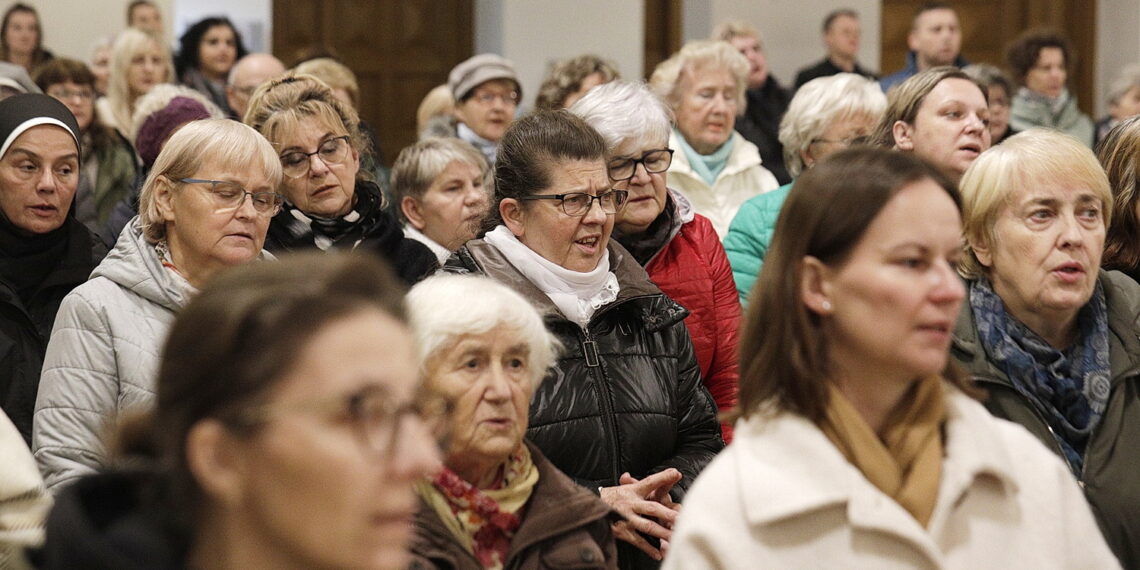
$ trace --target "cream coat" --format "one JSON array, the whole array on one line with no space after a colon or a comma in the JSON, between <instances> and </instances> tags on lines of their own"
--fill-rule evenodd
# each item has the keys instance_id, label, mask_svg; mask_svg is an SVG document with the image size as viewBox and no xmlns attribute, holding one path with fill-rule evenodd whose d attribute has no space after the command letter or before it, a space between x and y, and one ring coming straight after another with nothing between
<instances>
[{"instance_id":1,"label":"cream coat","mask_svg":"<svg viewBox=\"0 0 1140 570\"><path fill-rule=\"evenodd\" d=\"M711 187L700 178L692 168L674 130L670 136L669 147L676 149L668 174L669 186L682 192L690 201L695 211L709 219L722 240L727 234L729 226L737 211L744 202L757 195L776 189L779 185L775 176L761 165L761 160L757 146L746 140L738 133L733 133L733 149L723 170Z\"/></svg>"},{"instance_id":2,"label":"cream coat","mask_svg":"<svg viewBox=\"0 0 1140 570\"><path fill-rule=\"evenodd\" d=\"M814 425L801 416L783 413L772 417L754 417L737 423L734 442L706 468L688 493L664 569L741 568L989 569L1105 569L1120 568L1100 534L1077 484L1061 461L1021 427L992 417L980 404L953 390L947 399L946 447L938 499L928 530L864 478Z\"/></svg>"}]
</instances>

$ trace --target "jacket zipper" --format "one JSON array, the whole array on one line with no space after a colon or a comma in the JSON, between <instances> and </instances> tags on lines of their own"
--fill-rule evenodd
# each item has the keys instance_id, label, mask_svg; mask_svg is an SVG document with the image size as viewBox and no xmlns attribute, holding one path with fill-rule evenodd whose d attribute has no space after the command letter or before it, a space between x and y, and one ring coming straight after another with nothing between
<instances>
[{"instance_id":1,"label":"jacket zipper","mask_svg":"<svg viewBox=\"0 0 1140 570\"><path fill-rule=\"evenodd\" d=\"M593 376L597 382L598 398L601 406L603 424L611 442L611 450L610 448L612 485L617 485L620 477L620 448L617 431L613 416L613 409L612 396L607 377L602 369L597 344L590 333L588 326L580 328L582 332L581 347L588 368L594 371Z\"/></svg>"}]
</instances>

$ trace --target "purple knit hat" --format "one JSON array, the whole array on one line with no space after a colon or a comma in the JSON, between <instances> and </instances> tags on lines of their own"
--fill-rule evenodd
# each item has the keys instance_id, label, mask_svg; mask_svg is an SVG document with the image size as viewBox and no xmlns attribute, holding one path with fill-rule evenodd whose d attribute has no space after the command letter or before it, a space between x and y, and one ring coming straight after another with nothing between
<instances>
[{"instance_id":1,"label":"purple knit hat","mask_svg":"<svg viewBox=\"0 0 1140 570\"><path fill-rule=\"evenodd\" d=\"M163 108L149 115L139 128L136 140L136 149L145 166L149 169L154 163L158 156L162 146L174 131L184 124L195 120L206 119L211 117L207 109L199 102L191 98L179 96L174 98Z\"/></svg>"}]
</instances>

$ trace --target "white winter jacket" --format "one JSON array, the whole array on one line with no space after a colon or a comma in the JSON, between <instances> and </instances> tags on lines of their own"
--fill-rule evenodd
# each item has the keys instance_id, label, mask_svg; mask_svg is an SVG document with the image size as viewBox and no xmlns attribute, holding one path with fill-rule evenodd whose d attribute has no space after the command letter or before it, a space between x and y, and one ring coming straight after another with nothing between
<instances>
[{"instance_id":1,"label":"white winter jacket","mask_svg":"<svg viewBox=\"0 0 1140 570\"><path fill-rule=\"evenodd\" d=\"M726 236L732 220L743 203L754 196L776 189L779 185L774 175L762 166L758 148L735 131L732 136L733 148L726 165L711 187L693 170L674 130L670 136L669 147L676 149L668 173L668 182L670 187L681 191L690 201L695 211L709 219L721 240Z\"/></svg>"},{"instance_id":2,"label":"white winter jacket","mask_svg":"<svg viewBox=\"0 0 1140 570\"><path fill-rule=\"evenodd\" d=\"M149 409L155 401L155 382L162 346L177 311L184 306L195 290L186 280L161 265L153 246L146 242L137 216L122 231L114 248L93 272L90 280L76 288L63 299L49 340L33 420L33 452L48 487L54 494L65 483L98 470L108 462L102 439L122 412L133 409ZM262 258L273 257L263 251Z\"/></svg>"},{"instance_id":3,"label":"white winter jacket","mask_svg":"<svg viewBox=\"0 0 1140 570\"><path fill-rule=\"evenodd\" d=\"M1100 534L1080 489L1063 463L1020 426L992 417L981 405L955 390L948 390L943 466L939 494L928 528L922 527L908 512L864 478L815 425L801 416L785 413L767 417L754 416L737 424L733 443L704 470L687 494L664 569L741 568L950 569L1107 569L1120 567Z\"/></svg>"}]
</instances>

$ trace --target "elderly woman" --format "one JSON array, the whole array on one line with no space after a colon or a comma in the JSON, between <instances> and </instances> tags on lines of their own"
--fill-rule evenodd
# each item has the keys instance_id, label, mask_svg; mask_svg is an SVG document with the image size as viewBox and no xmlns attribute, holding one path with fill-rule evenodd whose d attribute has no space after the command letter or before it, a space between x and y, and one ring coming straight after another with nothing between
<instances>
[{"instance_id":1,"label":"elderly woman","mask_svg":"<svg viewBox=\"0 0 1140 570\"><path fill-rule=\"evenodd\" d=\"M413 288L407 299L409 318L417 340L426 386L452 405L452 419L443 471L416 486L421 499L416 521L417 532L412 544L413 568L541 568L573 561L581 568L617 568L616 552L608 518L610 507L555 468L536 446L525 441L528 409L537 386L556 359L557 340L546 330L539 314L518 292L484 277L445 275L425 280Z\"/></svg>"},{"instance_id":2,"label":"elderly woman","mask_svg":"<svg viewBox=\"0 0 1140 570\"><path fill-rule=\"evenodd\" d=\"M514 119L522 94L520 82L512 62L498 55L487 53L473 56L454 67L449 73L448 84L453 97L454 105L450 116L430 120L425 128L420 131L420 138L439 137L457 137L472 144L484 154L490 164L495 164L499 142L508 127Z\"/></svg>"},{"instance_id":3,"label":"elderly woman","mask_svg":"<svg viewBox=\"0 0 1140 570\"><path fill-rule=\"evenodd\" d=\"M753 196L775 189L778 185L776 178L763 166L756 146L734 131L736 117L744 109L744 93L747 85L749 64L729 43L717 41L695 41L685 45L678 53L658 66L651 77L651 87L673 110L677 122L667 144L676 151L669 169L674 187L689 198L695 211L707 217L722 238L741 204Z\"/></svg>"},{"instance_id":4,"label":"elderly woman","mask_svg":"<svg viewBox=\"0 0 1140 570\"><path fill-rule=\"evenodd\" d=\"M51 60L54 55L42 47L42 31L37 11L29 4L18 2L13 4L6 10L0 23L0 60L20 65L30 74L39 66Z\"/></svg>"},{"instance_id":5,"label":"elderly woman","mask_svg":"<svg viewBox=\"0 0 1140 570\"><path fill-rule=\"evenodd\" d=\"M916 74L890 90L886 109L875 131L872 142L880 146L914 154L932 165L955 184L974 160L991 145L991 136L988 127L989 108L985 91L965 73L954 67L937 67Z\"/></svg>"},{"instance_id":6,"label":"elderly woman","mask_svg":"<svg viewBox=\"0 0 1140 570\"><path fill-rule=\"evenodd\" d=\"M620 81L600 86L569 109L584 119L602 135L607 147L607 173L616 188L628 192L627 203L615 216L613 237L644 267L650 278L663 292L691 312L685 321L693 342L703 381L720 411L735 408L738 376L736 357L737 333L740 322L740 311L728 259L709 220L694 211L686 196L667 187L667 171L674 152L668 145L671 118L669 109L642 84ZM725 423L721 428L726 441L731 441L731 427Z\"/></svg>"},{"instance_id":7,"label":"elderly woman","mask_svg":"<svg viewBox=\"0 0 1140 570\"><path fill-rule=\"evenodd\" d=\"M552 67L540 86L534 105L537 109L552 110L567 108L571 106L593 88L620 78L620 74L613 62L591 54L585 54L560 61Z\"/></svg>"},{"instance_id":8,"label":"elderly woman","mask_svg":"<svg viewBox=\"0 0 1140 570\"><path fill-rule=\"evenodd\" d=\"M969 280L969 303L961 314L954 335L953 355L989 393L986 405L996 416L1021 424L1063 459L1081 482L1108 541L1126 569L1140 566L1140 498L1133 491L1140 482L1135 467L1140 458L1134 443L1140 435L1140 403L1134 391L1140 365L1140 285L1120 273L1100 271L1106 228L1112 220L1112 195L1107 177L1091 151L1076 139L1051 130L1035 129L1014 136L979 159L962 180L967 252L959 271Z\"/></svg>"},{"instance_id":9,"label":"elderly woman","mask_svg":"<svg viewBox=\"0 0 1140 570\"><path fill-rule=\"evenodd\" d=\"M967 66L961 69L985 90L989 108L989 128L992 144L997 144L1018 132L1010 126L1010 111L1011 101L1014 91L1012 82L1000 68L990 64L980 63Z\"/></svg>"},{"instance_id":10,"label":"elderly woman","mask_svg":"<svg viewBox=\"0 0 1140 570\"><path fill-rule=\"evenodd\" d=\"M180 83L196 90L205 95L228 115L232 114L224 91L228 76L235 62L247 54L240 35L227 17L207 17L190 26L180 39L180 47L176 63L177 76Z\"/></svg>"},{"instance_id":11,"label":"elderly woman","mask_svg":"<svg viewBox=\"0 0 1140 570\"><path fill-rule=\"evenodd\" d=\"M588 489L594 490L625 519L615 525L622 568L634 568L662 557L656 541L670 539L670 528L688 485L722 446L715 405L701 382L699 366L683 319L689 314L653 284L635 257L610 239L617 213L625 203L628 191L615 188L607 173L605 140L583 120L565 111L539 112L517 121L503 138L496 175L492 230L461 248L445 267L453 271L482 273L513 288L547 317L547 325L565 348L548 380L539 385L530 408L528 438L560 469Z\"/></svg>"},{"instance_id":12,"label":"elderly woman","mask_svg":"<svg viewBox=\"0 0 1140 570\"><path fill-rule=\"evenodd\" d=\"M785 163L792 176L797 176L830 154L846 148L870 135L886 108L886 98L875 81L855 74L841 73L833 76L814 79L806 83L798 90L780 124L780 137L785 153ZM732 222L723 243L731 265L740 302L745 304L763 265L781 208L793 185L789 183L776 190L750 199L744 203Z\"/></svg>"},{"instance_id":13,"label":"elderly woman","mask_svg":"<svg viewBox=\"0 0 1140 570\"><path fill-rule=\"evenodd\" d=\"M300 568L405 569L415 510L414 482L439 468L437 441L445 408L420 389L411 334L405 324L401 305L404 290L387 269L369 257L307 254L277 263L255 264L219 275L177 317L163 351L154 410L123 427L118 438L131 470L114 470L83 479L63 491L49 519L43 569L79 568Z\"/></svg>"},{"instance_id":14,"label":"elderly woman","mask_svg":"<svg viewBox=\"0 0 1140 570\"><path fill-rule=\"evenodd\" d=\"M159 347L176 314L192 295L221 269L269 256L262 249L270 219L280 208L284 198L275 192L282 173L275 152L259 134L240 123L218 119L198 121L183 127L168 141L143 186L139 215L124 229L112 251L85 282L63 300L47 350L34 419L33 448L49 489L106 466L109 458L99 437L124 411L152 406Z\"/></svg>"},{"instance_id":15,"label":"elderly woman","mask_svg":"<svg viewBox=\"0 0 1140 570\"><path fill-rule=\"evenodd\" d=\"M5 388L0 395L0 406L27 442L31 441L33 412L43 361L46 340L49 336L61 301L75 287L82 284L106 251L70 212L80 177L80 128L67 107L52 97L40 94L23 94L0 101L0 208L0 347L0 380Z\"/></svg>"},{"instance_id":16,"label":"elderly woman","mask_svg":"<svg viewBox=\"0 0 1140 570\"><path fill-rule=\"evenodd\" d=\"M406 237L423 243L434 253L441 264L465 243L475 237L489 210L490 194L490 169L483 155L475 148L462 140L450 138L436 138L419 142L401 151L393 168L391 185L404 227Z\"/></svg>"},{"instance_id":17,"label":"elderly woman","mask_svg":"<svg viewBox=\"0 0 1140 570\"><path fill-rule=\"evenodd\" d=\"M404 283L413 283L436 270L439 265L435 255L421 243L405 238L397 220L385 211L380 188L361 167L361 155L368 152L368 143L359 127L359 119L354 109L340 101L326 84L311 76L288 74L270 81L257 88L244 120L269 140L277 151L284 177L279 185L287 203L270 226L267 247L270 251L350 249L370 250L390 262Z\"/></svg>"},{"instance_id":18,"label":"elderly woman","mask_svg":"<svg viewBox=\"0 0 1140 570\"><path fill-rule=\"evenodd\" d=\"M1114 78L1108 89L1106 100L1108 108L1108 114L1100 119L1095 125L1097 146L1107 137L1109 131L1118 124L1128 118L1140 114L1140 64L1131 64L1122 69Z\"/></svg>"},{"instance_id":19,"label":"elderly woman","mask_svg":"<svg viewBox=\"0 0 1140 570\"><path fill-rule=\"evenodd\" d=\"M137 29L129 28L121 33L112 45L111 66L106 96L96 101L97 109L103 123L117 130L125 136L129 136L136 102L158 84L170 82L173 77L173 66L168 49L163 46L157 38Z\"/></svg>"},{"instance_id":20,"label":"elderly woman","mask_svg":"<svg viewBox=\"0 0 1140 570\"><path fill-rule=\"evenodd\" d=\"M1035 127L1044 127L1058 130L1075 137L1089 147L1093 146L1095 131L1093 121L1079 109L1076 99L1067 88L1067 78L1073 55L1071 46L1065 37L1055 32L1030 30L1019 37L1007 50L1007 59L1014 76L1021 87L1013 97L1010 123L1014 129L1021 131Z\"/></svg>"},{"instance_id":21,"label":"elderly woman","mask_svg":"<svg viewBox=\"0 0 1140 570\"><path fill-rule=\"evenodd\" d=\"M951 328L966 294L954 268L962 254L960 218L956 188L929 165L911 156L874 147L844 150L801 175L789 196L742 333L740 410L735 440L705 471L691 489L674 534L666 568L1118 568L1067 468L1024 430L994 418L964 391L965 381L947 367Z\"/></svg>"},{"instance_id":22,"label":"elderly woman","mask_svg":"<svg viewBox=\"0 0 1140 570\"><path fill-rule=\"evenodd\" d=\"M97 233L111 215L116 203L127 197L134 185L137 170L133 148L122 135L100 122L95 109L95 77L83 62L65 58L57 58L37 68L34 78L38 86L47 94L63 102L75 117L81 131L82 167L75 202L75 217Z\"/></svg>"},{"instance_id":23,"label":"elderly woman","mask_svg":"<svg viewBox=\"0 0 1140 570\"><path fill-rule=\"evenodd\" d=\"M1105 269L1121 271L1140 283L1140 191L1140 175L1137 168L1140 157L1140 117L1131 117L1116 125L1098 145L1097 156L1107 174L1113 197L1110 208L1112 222L1106 233L1102 265Z\"/></svg>"}]
</instances>

